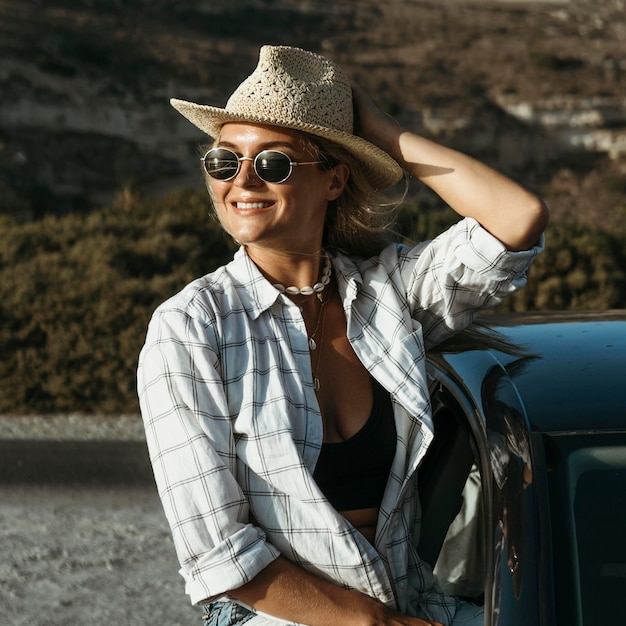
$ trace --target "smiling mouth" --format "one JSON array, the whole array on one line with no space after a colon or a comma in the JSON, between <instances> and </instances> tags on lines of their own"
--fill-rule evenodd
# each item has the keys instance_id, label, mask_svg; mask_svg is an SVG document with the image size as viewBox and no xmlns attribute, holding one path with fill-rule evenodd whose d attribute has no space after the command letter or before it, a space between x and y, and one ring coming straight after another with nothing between
<instances>
[{"instance_id":1,"label":"smiling mouth","mask_svg":"<svg viewBox=\"0 0 626 626\"><path fill-rule=\"evenodd\" d=\"M274 203L268 202L234 202L234 206L238 209L261 209L270 207Z\"/></svg>"}]
</instances>

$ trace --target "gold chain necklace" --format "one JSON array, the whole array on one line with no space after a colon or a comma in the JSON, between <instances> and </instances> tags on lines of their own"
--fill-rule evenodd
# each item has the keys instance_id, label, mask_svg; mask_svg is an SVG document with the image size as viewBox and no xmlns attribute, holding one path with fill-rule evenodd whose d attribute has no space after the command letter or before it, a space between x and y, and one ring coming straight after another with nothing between
<instances>
[{"instance_id":1,"label":"gold chain necklace","mask_svg":"<svg viewBox=\"0 0 626 626\"><path fill-rule=\"evenodd\" d=\"M318 298L321 303L320 310L318 314L315 328L313 332L308 339L308 343L310 351L313 351L317 349L317 344L315 338L320 327L320 324L323 317L323 313L326 301L326 299L322 297L322 294L318 294Z\"/></svg>"},{"instance_id":2,"label":"gold chain necklace","mask_svg":"<svg viewBox=\"0 0 626 626\"><path fill-rule=\"evenodd\" d=\"M311 340L316 347L311 349L316 351L317 357L313 374L313 381L314 389L317 393L320 389L320 381L318 375L322 354L324 338L325 316L325 305L327 301L325 298L322 302L320 312L321 324L321 328L319 342L319 346L316 345L314 339L314 335L312 335L309 341L309 345L311 348ZM319 324L319 318L318 320L318 326Z\"/></svg>"},{"instance_id":3,"label":"gold chain necklace","mask_svg":"<svg viewBox=\"0 0 626 626\"><path fill-rule=\"evenodd\" d=\"M327 302L330 298L330 294L326 296L320 292L316 295L321 303L319 312L317 317L315 329L308 339L308 344L311 355L311 359L313 372L313 383L316 393L320 388L320 381L317 375L319 369L321 358L324 338L325 316L325 307ZM315 365L313 368L313 352L316 353ZM317 342L318 331L320 332Z\"/></svg>"}]
</instances>

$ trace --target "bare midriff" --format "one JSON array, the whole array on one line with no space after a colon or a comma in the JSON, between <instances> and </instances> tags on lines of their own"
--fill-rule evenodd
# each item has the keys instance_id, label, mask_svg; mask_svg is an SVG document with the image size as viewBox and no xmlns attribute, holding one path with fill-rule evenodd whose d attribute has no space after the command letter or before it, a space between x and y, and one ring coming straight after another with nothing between
<instances>
[{"instance_id":1,"label":"bare midriff","mask_svg":"<svg viewBox=\"0 0 626 626\"><path fill-rule=\"evenodd\" d=\"M341 511L340 514L358 530L370 543L374 544L375 535L379 509L375 507Z\"/></svg>"}]
</instances>

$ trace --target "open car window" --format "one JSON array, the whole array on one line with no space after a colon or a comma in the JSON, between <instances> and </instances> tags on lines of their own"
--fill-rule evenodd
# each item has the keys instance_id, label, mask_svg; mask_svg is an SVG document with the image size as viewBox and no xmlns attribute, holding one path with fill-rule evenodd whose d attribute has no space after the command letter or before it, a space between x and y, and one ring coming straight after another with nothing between
<instances>
[{"instance_id":1,"label":"open car window","mask_svg":"<svg viewBox=\"0 0 626 626\"><path fill-rule=\"evenodd\" d=\"M485 582L485 518L480 467L477 455L477 448L467 418L454 398L441 386L432 393L433 415L435 438L424 460L419 477L422 520L420 543L418 549L419 555L433 566L436 581L443 592L481 603L483 598Z\"/></svg>"}]
</instances>

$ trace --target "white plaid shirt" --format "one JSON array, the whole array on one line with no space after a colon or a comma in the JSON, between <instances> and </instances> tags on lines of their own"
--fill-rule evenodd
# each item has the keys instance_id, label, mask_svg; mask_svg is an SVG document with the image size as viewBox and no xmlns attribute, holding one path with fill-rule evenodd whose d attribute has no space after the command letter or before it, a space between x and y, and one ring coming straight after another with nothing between
<instances>
[{"instance_id":1,"label":"white plaid shirt","mask_svg":"<svg viewBox=\"0 0 626 626\"><path fill-rule=\"evenodd\" d=\"M433 436L424 360L424 350L468 325L480 309L494 305L525 284L527 267L541 249L544 241L528 252L511 252L468 217L432 241L411 249L391 244L376 258L357 262L341 254L332 254L334 274L346 314L348 339L363 364L392 396L397 433L397 449L380 510L375 548L328 503L312 477L322 442L322 420L313 385L306 329L299 307L273 287L241 249L227 266L193 282L158 308L151 321L138 368L139 397L157 486L171 529L187 591L193 603L220 597L248 581L280 554L321 577L369 595L401 611L449 624L455 612L455 601L434 591L431 569L415 553L420 513L416 493L416 470ZM248 623L261 623L261 615Z\"/></svg>"}]
</instances>

